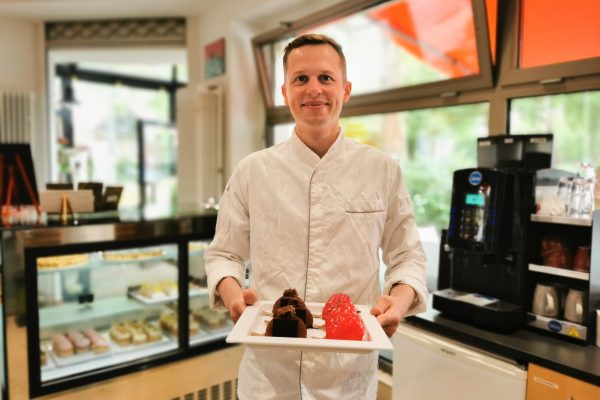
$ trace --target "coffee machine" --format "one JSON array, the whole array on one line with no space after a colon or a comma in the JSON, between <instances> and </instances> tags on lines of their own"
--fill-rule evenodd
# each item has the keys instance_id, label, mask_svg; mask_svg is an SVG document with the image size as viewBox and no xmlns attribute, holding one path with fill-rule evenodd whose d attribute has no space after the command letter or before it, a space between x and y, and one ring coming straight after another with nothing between
<instances>
[{"instance_id":1,"label":"coffee machine","mask_svg":"<svg viewBox=\"0 0 600 400\"><path fill-rule=\"evenodd\" d=\"M446 316L498 332L510 332L524 326L526 312L525 299L527 263L526 256L526 238L528 221L535 208L534 181L536 170L550 167L552 151L552 134L541 134L537 135L497 136L478 139L478 167L454 171L449 225L446 235L444 247L450 262L440 264L451 271L440 271L440 276L449 276L449 287L441 288L433 293L433 307Z\"/></svg>"}]
</instances>

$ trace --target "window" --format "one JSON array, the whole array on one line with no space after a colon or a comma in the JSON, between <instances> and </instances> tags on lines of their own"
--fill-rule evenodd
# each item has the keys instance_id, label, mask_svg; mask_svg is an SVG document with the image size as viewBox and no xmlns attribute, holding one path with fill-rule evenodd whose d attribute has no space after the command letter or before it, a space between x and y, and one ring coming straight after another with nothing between
<instances>
[{"instance_id":1,"label":"window","mask_svg":"<svg viewBox=\"0 0 600 400\"><path fill-rule=\"evenodd\" d=\"M600 38L600 3L596 0L578 0L576 8L571 3L560 0L522 0L521 5L521 27L519 53L519 68L526 68L596 57L600 57L600 48L597 41L590 38Z\"/></svg>"},{"instance_id":2,"label":"window","mask_svg":"<svg viewBox=\"0 0 600 400\"><path fill-rule=\"evenodd\" d=\"M324 33L334 38L343 46L347 59L348 75L353 84L354 96L403 88L401 95L409 97L422 95L425 85L434 82L460 80L448 86L439 86L438 93L489 86L491 82L489 39L484 30L476 30L475 11L484 16L486 12L483 3L466 0L441 1L437 0L395 0L385 2L371 1L362 9L347 15L341 15L319 23L294 29L291 35L278 33L275 37L258 38L255 43L259 64L264 66L261 75L268 107L275 107L284 105L280 90L283 79L283 67L281 63L285 46L294 35L311 32ZM412 94L406 87L422 87ZM341 12L347 12L342 3ZM493 6L494 1L487 1Z\"/></svg>"},{"instance_id":3,"label":"window","mask_svg":"<svg viewBox=\"0 0 600 400\"><path fill-rule=\"evenodd\" d=\"M371 145L389 154L400 163L412 200L418 227L434 227L437 233L448 225L452 184L452 174L454 170L476 166L476 138L487 136L488 104L477 104L381 114L373 114L342 119L341 125L346 136L362 143Z\"/></svg>"},{"instance_id":4,"label":"window","mask_svg":"<svg viewBox=\"0 0 600 400\"><path fill-rule=\"evenodd\" d=\"M54 179L60 182L78 183L87 181L100 182L107 186L122 186L123 190L119 205L123 209L143 208L145 216L160 215L173 210L176 203L177 135L174 125L174 92L182 83L177 80L178 70L176 66L168 63L158 63L146 66L134 63L122 63L82 62L78 63L57 63L53 83L53 106L56 111L56 147L59 170L53 173Z\"/></svg>"},{"instance_id":5,"label":"window","mask_svg":"<svg viewBox=\"0 0 600 400\"><path fill-rule=\"evenodd\" d=\"M580 0L574 8L570 3L558 0L509 0L501 5L507 15L503 45L505 53L500 81L503 86L528 82L545 83L558 83L567 82L577 77L588 77L592 74L600 74L600 49L592 38L600 37L600 27L597 22L600 18L600 2L593 0Z\"/></svg>"},{"instance_id":6,"label":"window","mask_svg":"<svg viewBox=\"0 0 600 400\"><path fill-rule=\"evenodd\" d=\"M512 100L511 104L510 125L512 134L541 133L554 133L553 167L569 171L576 172L580 162L588 162L597 167L600 158L598 152L600 148L600 120L597 115L600 108L600 91L585 92L524 98Z\"/></svg>"}]
</instances>

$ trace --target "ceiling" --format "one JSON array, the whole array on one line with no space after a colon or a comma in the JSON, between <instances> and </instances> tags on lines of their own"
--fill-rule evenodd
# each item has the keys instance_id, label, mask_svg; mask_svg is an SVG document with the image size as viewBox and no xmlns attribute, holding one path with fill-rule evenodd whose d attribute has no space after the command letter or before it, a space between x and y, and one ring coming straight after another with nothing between
<instances>
[{"instance_id":1,"label":"ceiling","mask_svg":"<svg viewBox=\"0 0 600 400\"><path fill-rule=\"evenodd\" d=\"M0 17L7 17L31 20L41 20L50 21L54 20L91 19L132 18L166 16L186 16L199 15L216 6L233 0L0 0Z\"/></svg>"}]
</instances>

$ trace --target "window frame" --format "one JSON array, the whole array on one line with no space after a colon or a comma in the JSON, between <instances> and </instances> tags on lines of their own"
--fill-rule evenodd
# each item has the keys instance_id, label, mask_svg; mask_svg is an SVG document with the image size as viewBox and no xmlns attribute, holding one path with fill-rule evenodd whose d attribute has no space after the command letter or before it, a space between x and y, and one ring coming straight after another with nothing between
<instances>
[{"instance_id":1,"label":"window frame","mask_svg":"<svg viewBox=\"0 0 600 400\"><path fill-rule=\"evenodd\" d=\"M491 73L489 85L484 84L479 88L449 92L443 81L394 90L352 97L348 104L342 109L342 117L458 105L486 101L490 102L489 131L490 136L510 134L509 117L511 99L516 98L596 90L600 90L600 60L594 59L583 60L524 69L517 69L519 11L522 0L505 0L497 2L496 64L490 67ZM287 22L277 28L255 37L252 43L259 79L260 88L266 105L266 141L268 146L273 145L273 125L294 121L286 106L274 107L266 66L266 61L261 53L261 46L291 35L296 31L318 25L330 20L355 13L369 7L383 3L388 0L350 0L327 8L319 12L293 22ZM485 0L472 0L477 40L480 59L486 50L486 59L490 60ZM439 86L437 90L429 88L421 90L424 86ZM483 31L486 40L479 40ZM433 90L435 94L426 94L428 90Z\"/></svg>"},{"instance_id":2,"label":"window frame","mask_svg":"<svg viewBox=\"0 0 600 400\"><path fill-rule=\"evenodd\" d=\"M592 74L596 74L600 73L600 57L591 58L533 67L519 68L519 43L521 27L521 5L523 0L507 0L505 4L507 12L513 18L508 18L506 22L506 30L509 34L505 37L506 45L502 47L504 59L508 58L508 62L504 63L501 75L502 79L500 83L504 86L516 85L526 83L534 83L542 85L551 85L563 83L563 82Z\"/></svg>"},{"instance_id":3,"label":"window frame","mask_svg":"<svg viewBox=\"0 0 600 400\"><path fill-rule=\"evenodd\" d=\"M455 98L460 94L493 87L493 75L487 24L485 0L471 0L480 71L476 75L404 87L360 95L353 96L343 109L342 117L382 112L382 110L399 111L416 108L427 108L453 104ZM295 21L282 23L282 26L252 38L253 53L258 73L260 90L267 110L267 126L293 121L287 106L275 106L273 97L267 63L261 46L271 44L283 38L293 36L298 32L385 3L390 0L348 0ZM268 143L273 143L268 134Z\"/></svg>"}]
</instances>

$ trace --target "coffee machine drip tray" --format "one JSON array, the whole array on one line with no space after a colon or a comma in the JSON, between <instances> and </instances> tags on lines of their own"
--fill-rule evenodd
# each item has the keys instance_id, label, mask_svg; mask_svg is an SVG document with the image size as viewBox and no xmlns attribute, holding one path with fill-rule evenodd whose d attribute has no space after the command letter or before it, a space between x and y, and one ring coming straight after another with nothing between
<instances>
[{"instance_id":1,"label":"coffee machine drip tray","mask_svg":"<svg viewBox=\"0 0 600 400\"><path fill-rule=\"evenodd\" d=\"M480 294L476 293L469 293L449 288L433 292L433 308L441 312L444 316L471 324L489 330L502 333L509 333L521 328L524 324L524 311L521 306Z\"/></svg>"}]
</instances>

